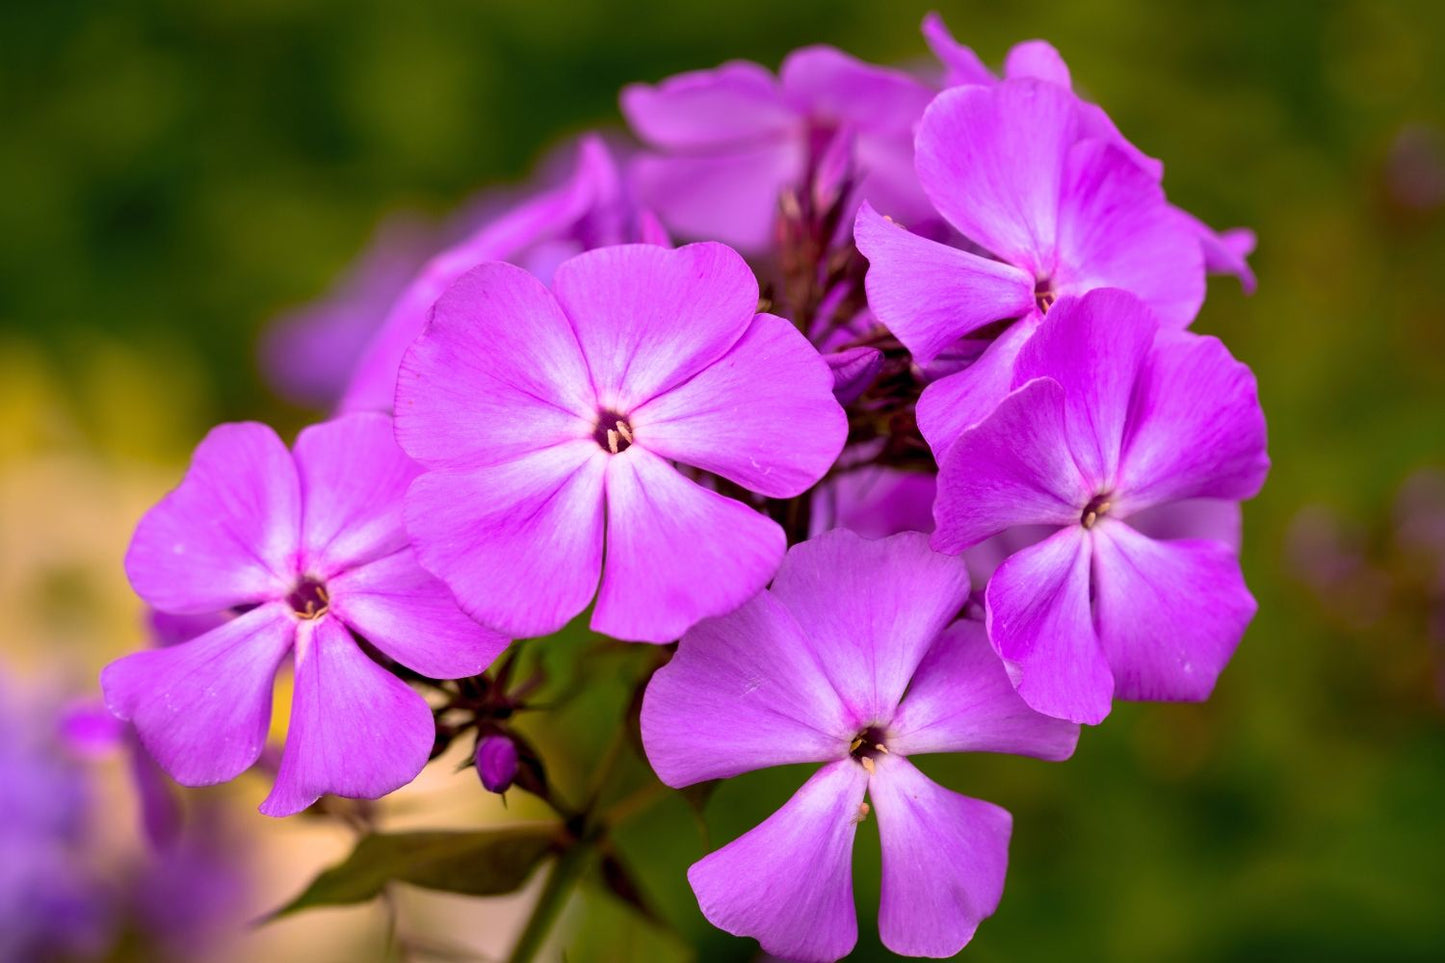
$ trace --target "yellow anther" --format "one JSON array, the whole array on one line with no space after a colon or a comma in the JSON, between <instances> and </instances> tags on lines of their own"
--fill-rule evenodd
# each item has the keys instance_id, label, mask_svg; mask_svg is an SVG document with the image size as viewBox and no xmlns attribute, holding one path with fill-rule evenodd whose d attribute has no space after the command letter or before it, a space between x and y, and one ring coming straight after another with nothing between
<instances>
[{"instance_id":1,"label":"yellow anther","mask_svg":"<svg viewBox=\"0 0 1445 963\"><path fill-rule=\"evenodd\" d=\"M617 430L613 428L609 428L606 433L609 451L613 454L619 453L619 435Z\"/></svg>"},{"instance_id":2,"label":"yellow anther","mask_svg":"<svg viewBox=\"0 0 1445 963\"><path fill-rule=\"evenodd\" d=\"M875 763L873 761L871 757L864 757L859 760L864 769L871 775L875 773L876 769Z\"/></svg>"},{"instance_id":3,"label":"yellow anther","mask_svg":"<svg viewBox=\"0 0 1445 963\"><path fill-rule=\"evenodd\" d=\"M859 805L857 813L854 817L853 822L858 823L865 821L871 810L868 802L864 802Z\"/></svg>"},{"instance_id":4,"label":"yellow anther","mask_svg":"<svg viewBox=\"0 0 1445 963\"><path fill-rule=\"evenodd\" d=\"M619 421L616 426L616 430L621 436L625 440L631 445L634 440L630 427L626 421Z\"/></svg>"}]
</instances>

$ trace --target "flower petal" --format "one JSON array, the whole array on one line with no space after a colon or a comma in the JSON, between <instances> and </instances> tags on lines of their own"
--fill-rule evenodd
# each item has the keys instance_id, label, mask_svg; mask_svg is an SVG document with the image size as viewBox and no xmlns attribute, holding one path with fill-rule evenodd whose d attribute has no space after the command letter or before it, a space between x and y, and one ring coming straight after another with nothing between
<instances>
[{"instance_id":1,"label":"flower petal","mask_svg":"<svg viewBox=\"0 0 1445 963\"><path fill-rule=\"evenodd\" d=\"M865 345L829 353L823 356L833 376L833 394L840 404L848 404L856 400L872 385L883 366L884 356L880 350Z\"/></svg>"},{"instance_id":2,"label":"flower petal","mask_svg":"<svg viewBox=\"0 0 1445 963\"><path fill-rule=\"evenodd\" d=\"M783 138L771 138L755 144L742 144L704 155L639 155L630 165L630 178L640 201L655 212L674 231L688 238L716 239L748 253L764 251L773 239L781 192L803 178L807 152L800 135Z\"/></svg>"},{"instance_id":3,"label":"flower petal","mask_svg":"<svg viewBox=\"0 0 1445 963\"><path fill-rule=\"evenodd\" d=\"M951 87L969 84L993 84L998 80L972 49L959 43L953 36L938 13L931 12L925 15L921 29L925 40L935 57L943 64L945 71L944 86Z\"/></svg>"},{"instance_id":4,"label":"flower petal","mask_svg":"<svg viewBox=\"0 0 1445 963\"><path fill-rule=\"evenodd\" d=\"M468 473L429 473L414 482L405 499L406 522L420 564L447 584L463 610L477 620L513 637L541 636L556 631L585 608L595 592L602 561L605 454L591 439L548 448L505 464Z\"/></svg>"},{"instance_id":5,"label":"flower petal","mask_svg":"<svg viewBox=\"0 0 1445 963\"><path fill-rule=\"evenodd\" d=\"M100 676L107 706L117 717L132 722L145 748L176 781L189 786L210 785L230 780L254 764L263 749L270 719L274 675L292 646L297 625L284 603L272 603L252 610L186 643L134 653L108 665Z\"/></svg>"},{"instance_id":6,"label":"flower petal","mask_svg":"<svg viewBox=\"0 0 1445 963\"><path fill-rule=\"evenodd\" d=\"M1242 546L1242 511L1239 502L1222 499L1192 499L1174 502L1166 502L1131 515L1128 520L1129 525L1153 540L1210 539L1224 544L1237 554Z\"/></svg>"},{"instance_id":7,"label":"flower petal","mask_svg":"<svg viewBox=\"0 0 1445 963\"><path fill-rule=\"evenodd\" d=\"M721 357L747 330L756 312L759 291L755 277L742 257L725 245L709 242L668 249L653 245L619 245L586 252L558 266L552 287L578 336L601 406L624 415L659 394L678 385Z\"/></svg>"},{"instance_id":8,"label":"flower petal","mask_svg":"<svg viewBox=\"0 0 1445 963\"><path fill-rule=\"evenodd\" d=\"M938 639L919 666L889 731L889 747L904 756L940 752L996 752L1031 756L1049 760L1063 760L1072 755L1078 738L1079 726L1035 712L1017 695L1001 660L989 642L984 624L977 621L959 621L950 626Z\"/></svg>"},{"instance_id":9,"label":"flower petal","mask_svg":"<svg viewBox=\"0 0 1445 963\"><path fill-rule=\"evenodd\" d=\"M620 105L624 118L641 139L654 146L672 150L716 149L791 131L802 122L798 113L785 102L779 82L766 68L748 61L730 61L714 69L688 72L668 78L657 85L632 84L622 88Z\"/></svg>"},{"instance_id":10,"label":"flower petal","mask_svg":"<svg viewBox=\"0 0 1445 963\"><path fill-rule=\"evenodd\" d=\"M1054 266L1065 160L1080 131L1077 101L1071 92L1054 84L1030 79L1008 80L991 87L977 86L956 87L940 94L925 112L916 140L916 163L921 184L939 212L967 238L1035 278L1048 277Z\"/></svg>"},{"instance_id":11,"label":"flower petal","mask_svg":"<svg viewBox=\"0 0 1445 963\"><path fill-rule=\"evenodd\" d=\"M908 956L949 957L961 950L971 939L981 921L994 913L1002 897L1012 825L1011 814L996 805L957 794L935 784L900 755L880 757L869 790L878 821L882 854L882 880L879 921L881 941L893 952Z\"/></svg>"},{"instance_id":12,"label":"flower petal","mask_svg":"<svg viewBox=\"0 0 1445 963\"><path fill-rule=\"evenodd\" d=\"M1064 529L1006 559L995 572L986 589L988 636L1004 662L1019 694L1030 707L1049 716L1093 725L1108 715L1115 683L1094 628L1090 610L1090 540L1081 525Z\"/></svg>"},{"instance_id":13,"label":"flower petal","mask_svg":"<svg viewBox=\"0 0 1445 963\"><path fill-rule=\"evenodd\" d=\"M348 567L391 554L409 545L402 514L402 498L419 469L396 444L391 418L377 413L356 413L304 429L297 438L294 454L301 480L303 509L302 532L303 563L310 573L325 580Z\"/></svg>"},{"instance_id":14,"label":"flower petal","mask_svg":"<svg viewBox=\"0 0 1445 963\"><path fill-rule=\"evenodd\" d=\"M407 454L428 468L461 471L499 465L570 439L590 439L597 413L596 397L581 349L566 316L546 287L521 268L494 261L465 272L437 301L430 324L405 354L397 385L396 439Z\"/></svg>"},{"instance_id":15,"label":"flower petal","mask_svg":"<svg viewBox=\"0 0 1445 963\"><path fill-rule=\"evenodd\" d=\"M1015 266L981 257L916 235L880 216L869 204L863 204L855 223L855 240L869 264L865 282L869 304L878 318L921 362L931 361L962 337L992 322L1025 314L1034 307L1033 278Z\"/></svg>"},{"instance_id":16,"label":"flower petal","mask_svg":"<svg viewBox=\"0 0 1445 963\"><path fill-rule=\"evenodd\" d=\"M821 768L785 805L758 826L694 864L687 873L703 914L712 924L732 934L756 938L766 952L794 961L835 961L850 953L857 940L857 923L852 890L852 855L858 812L869 781L865 770L848 759Z\"/></svg>"},{"instance_id":17,"label":"flower petal","mask_svg":"<svg viewBox=\"0 0 1445 963\"><path fill-rule=\"evenodd\" d=\"M799 112L836 125L850 124L869 131L893 131L909 135L935 93L908 72L867 63L827 45L814 45L793 51L783 61L779 73L784 94Z\"/></svg>"},{"instance_id":18,"label":"flower petal","mask_svg":"<svg viewBox=\"0 0 1445 963\"><path fill-rule=\"evenodd\" d=\"M1203 301L1205 289L1203 257L1197 237L1177 211L1166 202L1162 187L1120 148L1103 140L1089 139L1076 144L1069 152L1063 193L1059 200L1057 247L1058 265L1053 278L1058 293L1080 295L1094 288L1114 287L1126 289L1145 301L1163 323L1181 329L1193 321Z\"/></svg>"},{"instance_id":19,"label":"flower petal","mask_svg":"<svg viewBox=\"0 0 1445 963\"><path fill-rule=\"evenodd\" d=\"M812 642L828 675L847 708L856 731L868 725L885 725L890 721L917 666L942 629L957 616L969 594L969 578L960 560L933 552L922 533L904 533L874 542L839 528L790 548L770 590L791 612Z\"/></svg>"},{"instance_id":20,"label":"flower petal","mask_svg":"<svg viewBox=\"0 0 1445 963\"><path fill-rule=\"evenodd\" d=\"M184 481L150 510L137 526L125 560L126 572L135 591L153 607L176 614L206 614L244 604L254 604L285 594L295 578L294 557L299 545L300 497L295 463L283 443L269 427L255 423L218 425L199 443Z\"/></svg>"},{"instance_id":21,"label":"flower petal","mask_svg":"<svg viewBox=\"0 0 1445 963\"><path fill-rule=\"evenodd\" d=\"M931 532L933 527L932 507L936 492L936 475L872 466L860 466L839 474L817 489L814 494L812 523L814 535L831 528L846 528L868 538L875 539L906 531Z\"/></svg>"},{"instance_id":22,"label":"flower petal","mask_svg":"<svg viewBox=\"0 0 1445 963\"><path fill-rule=\"evenodd\" d=\"M731 613L701 622L686 633L671 661L655 673L647 688L641 718L643 740L649 762L664 782L675 788L782 764L824 761L846 755L851 734L838 696L830 685L812 644L783 605L765 591Z\"/></svg>"},{"instance_id":23,"label":"flower petal","mask_svg":"<svg viewBox=\"0 0 1445 963\"><path fill-rule=\"evenodd\" d=\"M1095 529L1095 609L1099 635L1115 679L1116 697L1131 700L1200 701L1208 698L1257 608L1243 580L1236 555L1223 545L1212 541L1155 541L1121 522L1105 518Z\"/></svg>"},{"instance_id":24,"label":"flower petal","mask_svg":"<svg viewBox=\"0 0 1445 963\"><path fill-rule=\"evenodd\" d=\"M1236 276L1246 294L1252 294L1256 288L1256 279L1247 259L1257 246L1256 232L1246 228L1235 228L1217 232L1201 221L1186 212L1180 211L1195 233L1201 245L1206 271L1212 274L1228 274Z\"/></svg>"},{"instance_id":25,"label":"flower petal","mask_svg":"<svg viewBox=\"0 0 1445 963\"><path fill-rule=\"evenodd\" d=\"M1258 492L1269 469L1265 420L1258 401L1254 376L1247 366L1235 360L1217 339L1184 333L1171 334L1159 340L1140 373L1133 398L1120 475L1118 512L1127 513L1164 502L1195 498L1247 499Z\"/></svg>"},{"instance_id":26,"label":"flower petal","mask_svg":"<svg viewBox=\"0 0 1445 963\"><path fill-rule=\"evenodd\" d=\"M437 679L465 678L479 674L507 647L508 638L466 616L445 584L421 568L409 546L393 554L345 572L328 583L332 613L387 655L423 675Z\"/></svg>"},{"instance_id":27,"label":"flower petal","mask_svg":"<svg viewBox=\"0 0 1445 963\"><path fill-rule=\"evenodd\" d=\"M1007 79L1031 78L1052 83L1071 89L1071 77L1069 68L1055 47L1043 40L1033 40L1017 44L1010 49L1004 64L1004 74Z\"/></svg>"},{"instance_id":28,"label":"flower petal","mask_svg":"<svg viewBox=\"0 0 1445 963\"><path fill-rule=\"evenodd\" d=\"M1065 426L1064 392L1057 382L1045 378L1033 380L1006 397L991 416L963 433L941 458L937 498L933 507L937 524L932 544L940 551L959 552L1013 526L1029 524L1078 525L1087 487L1072 458Z\"/></svg>"},{"instance_id":29,"label":"flower petal","mask_svg":"<svg viewBox=\"0 0 1445 963\"><path fill-rule=\"evenodd\" d=\"M787 545L779 524L744 504L704 488L682 476L673 466L636 444L608 462L606 473L607 510L606 561L591 628L620 639L664 643L674 639L702 619L727 613L764 588L777 569Z\"/></svg>"},{"instance_id":30,"label":"flower petal","mask_svg":"<svg viewBox=\"0 0 1445 963\"><path fill-rule=\"evenodd\" d=\"M745 334L720 358L681 385L654 398L628 416L637 444L656 454L717 474L749 489L773 497L793 497L807 490L826 473L841 451L847 432L847 418L833 395L833 375L819 354L791 323L773 315L758 314Z\"/></svg>"},{"instance_id":31,"label":"flower petal","mask_svg":"<svg viewBox=\"0 0 1445 963\"><path fill-rule=\"evenodd\" d=\"M960 371L945 376L925 387L917 406L917 416L920 430L935 453L941 456L963 432L991 414L1013 387L1015 363L1019 352L1036 331L1041 318L1035 310L1007 327L974 362Z\"/></svg>"},{"instance_id":32,"label":"flower petal","mask_svg":"<svg viewBox=\"0 0 1445 963\"><path fill-rule=\"evenodd\" d=\"M1116 477L1133 387L1160 325L1144 303L1132 294L1118 289L1097 289L1081 297L1062 297L1051 309L1015 360L1014 385L1044 376L1058 382L1064 389L1064 410L1070 450L1088 487L1098 494L1107 490Z\"/></svg>"},{"instance_id":33,"label":"flower petal","mask_svg":"<svg viewBox=\"0 0 1445 963\"><path fill-rule=\"evenodd\" d=\"M423 696L367 658L339 620L325 617L302 623L298 632L293 703L286 743L273 789L259 809L263 814L279 817L299 813L327 793L353 798L376 799L411 782L424 766L433 747L435 729L432 714Z\"/></svg>"}]
</instances>

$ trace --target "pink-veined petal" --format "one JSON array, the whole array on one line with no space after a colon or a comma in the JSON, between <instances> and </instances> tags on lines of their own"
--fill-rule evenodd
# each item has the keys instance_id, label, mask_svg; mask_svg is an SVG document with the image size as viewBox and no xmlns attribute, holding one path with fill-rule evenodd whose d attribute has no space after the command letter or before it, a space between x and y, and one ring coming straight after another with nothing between
<instances>
[{"instance_id":1,"label":"pink-veined petal","mask_svg":"<svg viewBox=\"0 0 1445 963\"><path fill-rule=\"evenodd\" d=\"M681 385L654 398L628 416L637 444L666 458L718 474L749 489L773 497L795 497L816 483L829 469L841 451L847 431L846 417L833 395L833 377L822 357L791 323L770 314L758 314L746 332L722 357Z\"/></svg>"},{"instance_id":2,"label":"pink-veined petal","mask_svg":"<svg viewBox=\"0 0 1445 963\"><path fill-rule=\"evenodd\" d=\"M883 869L879 919L881 940L891 951L908 956L949 957L961 950L971 939L980 922L995 912L1002 896L1012 825L1011 814L998 806L949 791L933 782L900 755L880 756L868 790L879 825Z\"/></svg>"},{"instance_id":3,"label":"pink-veined petal","mask_svg":"<svg viewBox=\"0 0 1445 963\"><path fill-rule=\"evenodd\" d=\"M802 122L799 113L786 103L779 82L765 67L746 61L730 61L716 68L679 74L654 85L635 83L622 88L620 106L625 119L642 140L656 147L682 151L716 149L789 133Z\"/></svg>"},{"instance_id":4,"label":"pink-veined petal","mask_svg":"<svg viewBox=\"0 0 1445 963\"><path fill-rule=\"evenodd\" d=\"M1087 530L1076 524L1006 559L995 572L986 589L988 636L1003 660L1019 695L1035 710L1054 717L1093 725L1108 715L1115 684L1093 624L1090 607L1090 541Z\"/></svg>"},{"instance_id":5,"label":"pink-veined petal","mask_svg":"<svg viewBox=\"0 0 1445 963\"><path fill-rule=\"evenodd\" d=\"M1013 387L1015 365L1019 352L1036 331L1041 319L1036 310L1031 312L1010 325L966 368L926 385L917 406L917 415L920 431L940 460L952 444L964 431L980 422L993 412Z\"/></svg>"},{"instance_id":6,"label":"pink-veined petal","mask_svg":"<svg viewBox=\"0 0 1445 963\"><path fill-rule=\"evenodd\" d=\"M1133 700L1200 701L1208 698L1257 608L1245 585L1237 557L1224 545L1211 541L1154 541L1122 522L1105 518L1095 527L1095 610L1099 636L1114 676L1116 698Z\"/></svg>"},{"instance_id":7,"label":"pink-veined petal","mask_svg":"<svg viewBox=\"0 0 1445 963\"><path fill-rule=\"evenodd\" d=\"M414 482L405 499L406 520L418 560L426 570L442 579L468 615L515 638L554 633L585 608L596 590L602 561L605 452L589 439L550 448L502 465L467 473L429 473Z\"/></svg>"},{"instance_id":8,"label":"pink-veined petal","mask_svg":"<svg viewBox=\"0 0 1445 963\"><path fill-rule=\"evenodd\" d=\"M676 469L638 444L611 458L606 467L607 517L606 560L592 621L593 629L620 639L661 643L672 641L701 619L728 613L764 588L775 572L787 545L779 524L742 503L715 493L683 477Z\"/></svg>"},{"instance_id":9,"label":"pink-veined petal","mask_svg":"<svg viewBox=\"0 0 1445 963\"><path fill-rule=\"evenodd\" d=\"M177 645L134 653L108 665L100 676L107 706L117 717L131 721L146 749L175 780L189 786L209 785L230 780L254 764L263 749L270 720L273 680L296 635L296 621L283 602L258 607L190 641Z\"/></svg>"},{"instance_id":10,"label":"pink-veined petal","mask_svg":"<svg viewBox=\"0 0 1445 963\"><path fill-rule=\"evenodd\" d=\"M694 864L687 873L703 915L717 927L735 935L754 937L767 952L788 960L831 963L847 955L856 943L857 923L852 890L852 854L858 816L868 782L866 771L850 759L821 768L785 805L758 826Z\"/></svg>"},{"instance_id":11,"label":"pink-veined petal","mask_svg":"<svg viewBox=\"0 0 1445 963\"><path fill-rule=\"evenodd\" d=\"M302 622L297 637L294 694L286 744L273 789L260 808L263 814L280 817L299 813L327 793L353 798L376 799L411 782L425 765L434 743L435 729L432 714L424 698L366 656L339 620L327 616Z\"/></svg>"},{"instance_id":12,"label":"pink-veined petal","mask_svg":"<svg viewBox=\"0 0 1445 963\"><path fill-rule=\"evenodd\" d=\"M1069 68L1055 47L1043 40L1032 40L1018 43L1010 49L1004 64L1004 76L1009 79L1029 78L1050 82L1071 90L1071 77Z\"/></svg>"},{"instance_id":13,"label":"pink-veined petal","mask_svg":"<svg viewBox=\"0 0 1445 963\"><path fill-rule=\"evenodd\" d=\"M300 540L300 494L295 464L289 451L271 428L257 423L239 423L216 426L198 446L183 482L148 512L136 528L124 564L133 589L153 607L177 614L206 614L244 604L254 604L286 594L295 578L294 561Z\"/></svg>"},{"instance_id":14,"label":"pink-veined petal","mask_svg":"<svg viewBox=\"0 0 1445 963\"><path fill-rule=\"evenodd\" d=\"M983 622L959 621L943 632L919 666L889 730L888 743L891 750L905 756L941 752L994 752L1024 755L1050 760L1064 760L1073 754L1079 732L1077 725L1035 712L1017 694L1000 659L989 642Z\"/></svg>"}]
</instances>

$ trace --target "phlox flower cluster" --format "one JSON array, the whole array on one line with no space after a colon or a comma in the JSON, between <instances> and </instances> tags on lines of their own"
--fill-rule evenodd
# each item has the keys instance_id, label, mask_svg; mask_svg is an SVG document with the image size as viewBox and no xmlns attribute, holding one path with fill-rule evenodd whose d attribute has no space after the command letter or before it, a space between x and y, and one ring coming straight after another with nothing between
<instances>
[{"instance_id":1,"label":"phlox flower cluster","mask_svg":"<svg viewBox=\"0 0 1445 963\"><path fill-rule=\"evenodd\" d=\"M1078 96L1063 58L1042 40L1017 45L996 74L931 16L923 32L939 63L916 71L875 66L821 45L789 54L778 73L741 61L624 89L620 108L636 139L584 135L559 176L496 207L402 282L347 283L344 305L370 342L328 380L333 417L303 431L291 448L261 424L221 425L199 445L186 478L139 523L125 566L136 592L165 618L197 618L181 641L121 658L101 678L108 705L170 776L190 786L231 780L259 760L268 734L274 676L289 662L295 679L285 744L263 812L288 816L327 794L374 799L406 784L457 732L457 706L504 706L472 721L475 765L487 790L534 786L535 751L507 728L512 664L508 640L549 636L580 617L604 637L665 646L640 702L642 743L659 779L676 789L785 763L819 766L793 798L765 822L695 863L687 877L708 920L786 959L835 961L856 943L851 847L859 823L876 817L882 841L881 940L900 955L951 956L1002 898L1011 822L1008 812L934 783L910 759L924 753L995 752L1062 761L1117 700L1206 700L1256 610L1239 568L1240 503L1258 492L1269 466L1253 375L1218 340L1189 330L1206 296L1206 271L1230 273L1251 291L1250 231L1216 232L1166 199L1162 165L1129 142L1101 107ZM427 703L442 679L472 700ZM316 330L336 330L336 303L314 308ZM283 340L288 355L309 342L293 316Z\"/></svg>"}]
</instances>

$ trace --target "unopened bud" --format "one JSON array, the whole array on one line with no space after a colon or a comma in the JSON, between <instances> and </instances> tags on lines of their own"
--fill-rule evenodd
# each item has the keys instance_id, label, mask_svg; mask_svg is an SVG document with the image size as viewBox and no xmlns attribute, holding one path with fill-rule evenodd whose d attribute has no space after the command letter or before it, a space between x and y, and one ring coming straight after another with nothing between
<instances>
[{"instance_id":1,"label":"unopened bud","mask_svg":"<svg viewBox=\"0 0 1445 963\"><path fill-rule=\"evenodd\" d=\"M479 741L475 756L476 768L482 784L488 791L499 794L504 793L511 787L518 773L518 754L516 745L510 738L500 735L487 735Z\"/></svg>"}]
</instances>

